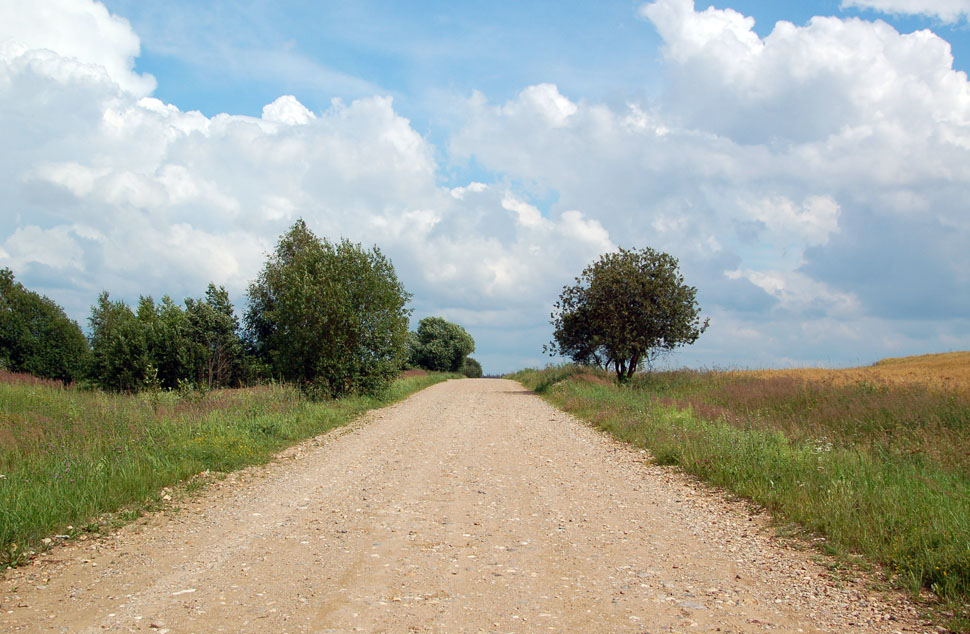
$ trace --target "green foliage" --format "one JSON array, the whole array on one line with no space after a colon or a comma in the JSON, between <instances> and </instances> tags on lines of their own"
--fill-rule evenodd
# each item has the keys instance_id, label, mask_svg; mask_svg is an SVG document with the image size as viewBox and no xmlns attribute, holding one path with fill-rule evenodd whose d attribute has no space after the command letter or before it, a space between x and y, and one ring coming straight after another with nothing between
<instances>
[{"instance_id":1,"label":"green foliage","mask_svg":"<svg viewBox=\"0 0 970 634\"><path fill-rule=\"evenodd\" d=\"M478 361L471 357L466 357L460 372L467 378L481 378L483 375L483 370L481 365Z\"/></svg>"},{"instance_id":2,"label":"green foliage","mask_svg":"<svg viewBox=\"0 0 970 634\"><path fill-rule=\"evenodd\" d=\"M198 356L195 375L196 385L209 388L237 385L244 380L246 372L245 356L243 343L239 335L240 324L236 317L226 289L210 283L204 299L197 300L189 299L185 300L188 323L188 337L197 346Z\"/></svg>"},{"instance_id":3,"label":"green foliage","mask_svg":"<svg viewBox=\"0 0 970 634\"><path fill-rule=\"evenodd\" d=\"M244 371L244 348L238 333L239 325L225 289L210 284L205 299L185 299L185 309L176 304L166 295L158 305L151 297L141 297L136 312L120 301L112 302L107 292L102 293L90 319L93 360L90 377L102 388L125 392L134 392L144 388L184 391L189 384L206 389L239 384Z\"/></svg>"},{"instance_id":4,"label":"green foliage","mask_svg":"<svg viewBox=\"0 0 970 634\"><path fill-rule=\"evenodd\" d=\"M146 384L150 362L146 329L133 312L123 301L111 301L107 291L101 293L89 319L91 334L92 359L90 377L102 388L125 392L136 392Z\"/></svg>"},{"instance_id":5,"label":"green foliage","mask_svg":"<svg viewBox=\"0 0 970 634\"><path fill-rule=\"evenodd\" d=\"M68 318L61 307L48 298L27 289L15 280L11 269L0 269L0 366L12 371L29 373L36 376L70 382L83 377L89 357L88 345L77 323Z\"/></svg>"},{"instance_id":6,"label":"green foliage","mask_svg":"<svg viewBox=\"0 0 970 634\"><path fill-rule=\"evenodd\" d=\"M333 397L356 393L373 393L381 391L401 368L405 358L409 310L405 308L410 296L398 280L392 264L376 247L369 251L345 240L336 244L317 238L300 219L279 241L276 249L249 289L249 307L245 316L247 334L256 355L266 363L276 377L297 383L310 394Z\"/></svg>"},{"instance_id":7,"label":"green foliage","mask_svg":"<svg viewBox=\"0 0 970 634\"><path fill-rule=\"evenodd\" d=\"M555 339L545 348L550 354L568 357L577 363L613 369L620 380L628 380L641 365L651 363L657 356L668 352L679 346L692 343L707 329L708 320L701 321L696 300L696 288L685 285L676 258L649 248L638 250L621 250L603 256L584 270L574 286L565 286L552 314Z\"/></svg>"},{"instance_id":8,"label":"green foliage","mask_svg":"<svg viewBox=\"0 0 970 634\"><path fill-rule=\"evenodd\" d=\"M152 386L159 386L165 389L176 389L180 379L194 378L195 368L199 360L200 350L188 337L189 321L185 311L166 295L158 305L149 297L140 297L137 314L137 324L141 327L148 362L152 369L148 371L147 383Z\"/></svg>"},{"instance_id":9,"label":"green foliage","mask_svg":"<svg viewBox=\"0 0 970 634\"><path fill-rule=\"evenodd\" d=\"M439 317L426 317L420 321L416 332L409 339L409 357L411 365L431 371L452 372L462 372L466 356L475 350L474 340L463 327Z\"/></svg>"},{"instance_id":10,"label":"green foliage","mask_svg":"<svg viewBox=\"0 0 970 634\"><path fill-rule=\"evenodd\" d=\"M547 365L544 369L527 368L505 376L505 378L519 382L541 395L545 394L556 385L572 377L589 371L589 367L573 364Z\"/></svg>"}]
</instances>

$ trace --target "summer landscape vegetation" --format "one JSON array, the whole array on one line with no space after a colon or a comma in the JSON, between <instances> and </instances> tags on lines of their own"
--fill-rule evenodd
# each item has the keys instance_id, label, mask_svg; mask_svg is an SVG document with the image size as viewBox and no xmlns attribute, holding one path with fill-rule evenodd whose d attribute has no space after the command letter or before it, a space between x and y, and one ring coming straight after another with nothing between
<instances>
[{"instance_id":1,"label":"summer landscape vegetation","mask_svg":"<svg viewBox=\"0 0 970 634\"><path fill-rule=\"evenodd\" d=\"M436 317L422 318L415 332L409 332L409 296L382 252L344 241L334 243L317 238L301 219L284 235L249 289L247 306L241 323L225 289L211 284L203 297L179 302L142 296L134 308L103 293L91 310L88 337L54 302L23 287L8 268L0 271L0 565L15 565L53 541L81 530L98 531L105 522L125 521L158 501L159 491L205 472L223 472L267 460L282 447L348 422L366 410L398 400L422 388L454 376L481 376L481 366L468 356L475 348L473 339L461 326Z\"/></svg>"},{"instance_id":2,"label":"summer landscape vegetation","mask_svg":"<svg viewBox=\"0 0 970 634\"><path fill-rule=\"evenodd\" d=\"M0 279L0 564L15 565L56 540L131 518L158 502L159 492L206 472L219 473L267 460L280 448L348 422L361 413L450 377L482 377L470 333L440 317L426 317L410 332L409 295L380 249L319 239L299 220L281 239L250 287L241 322L224 288L212 284L198 300L142 297L134 308L103 293L91 311L87 336L55 303L24 288L6 268ZM832 567L871 568L887 582L924 599L958 629L967 629L970 580L970 351L881 361L870 367L841 370L706 371L652 369L660 356L697 340L709 326L674 257L646 248L604 254L564 288L552 312L553 338L545 350L572 362L510 375L551 402L625 441L647 449L657 463L676 466L769 510L783 527L833 556Z\"/></svg>"}]
</instances>

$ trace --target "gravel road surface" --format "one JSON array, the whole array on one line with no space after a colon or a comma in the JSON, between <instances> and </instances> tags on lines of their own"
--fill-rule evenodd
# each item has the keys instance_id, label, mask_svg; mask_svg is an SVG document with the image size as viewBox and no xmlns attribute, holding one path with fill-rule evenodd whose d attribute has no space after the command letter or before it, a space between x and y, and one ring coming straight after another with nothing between
<instances>
[{"instance_id":1,"label":"gravel road surface","mask_svg":"<svg viewBox=\"0 0 970 634\"><path fill-rule=\"evenodd\" d=\"M62 545L0 579L0 632L152 632L163 634L230 632L928 632L902 598L870 592L862 584L838 579L806 553L775 538L763 517L670 469L649 465L645 453L620 444L555 409L513 381L465 380L438 384L394 406L373 412L356 424L291 448L272 464L227 476L166 512L153 514L111 535Z\"/></svg>"}]
</instances>

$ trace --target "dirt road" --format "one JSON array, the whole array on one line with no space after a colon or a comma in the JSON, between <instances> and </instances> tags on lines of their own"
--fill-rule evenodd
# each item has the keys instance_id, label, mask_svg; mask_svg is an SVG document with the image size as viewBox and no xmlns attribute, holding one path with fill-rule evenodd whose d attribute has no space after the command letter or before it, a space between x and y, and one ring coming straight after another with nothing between
<instances>
[{"instance_id":1,"label":"dirt road","mask_svg":"<svg viewBox=\"0 0 970 634\"><path fill-rule=\"evenodd\" d=\"M516 383L502 380L465 380L436 385L395 406L372 413L361 423L290 449L274 464L230 476L171 512L153 515L108 537L75 543L53 550L31 566L8 572L0 583L0 632L13 632L381 632L877 632L922 631L905 606L866 596L860 586L837 582L806 553L787 549L772 538L762 519L668 469L648 465L642 452L624 447L544 403Z\"/></svg>"}]
</instances>

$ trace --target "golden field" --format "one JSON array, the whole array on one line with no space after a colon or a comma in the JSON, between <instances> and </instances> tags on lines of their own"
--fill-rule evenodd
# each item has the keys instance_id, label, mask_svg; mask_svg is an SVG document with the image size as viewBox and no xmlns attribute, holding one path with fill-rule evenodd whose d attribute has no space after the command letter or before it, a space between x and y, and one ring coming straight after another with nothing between
<instances>
[{"instance_id":1,"label":"golden field","mask_svg":"<svg viewBox=\"0 0 970 634\"><path fill-rule=\"evenodd\" d=\"M805 379L842 385L865 382L892 385L919 385L937 389L944 389L970 392L970 351L944 353L883 359L870 366L844 369L816 369L810 368L798 369L738 371L739 374L760 378L789 377Z\"/></svg>"}]
</instances>

